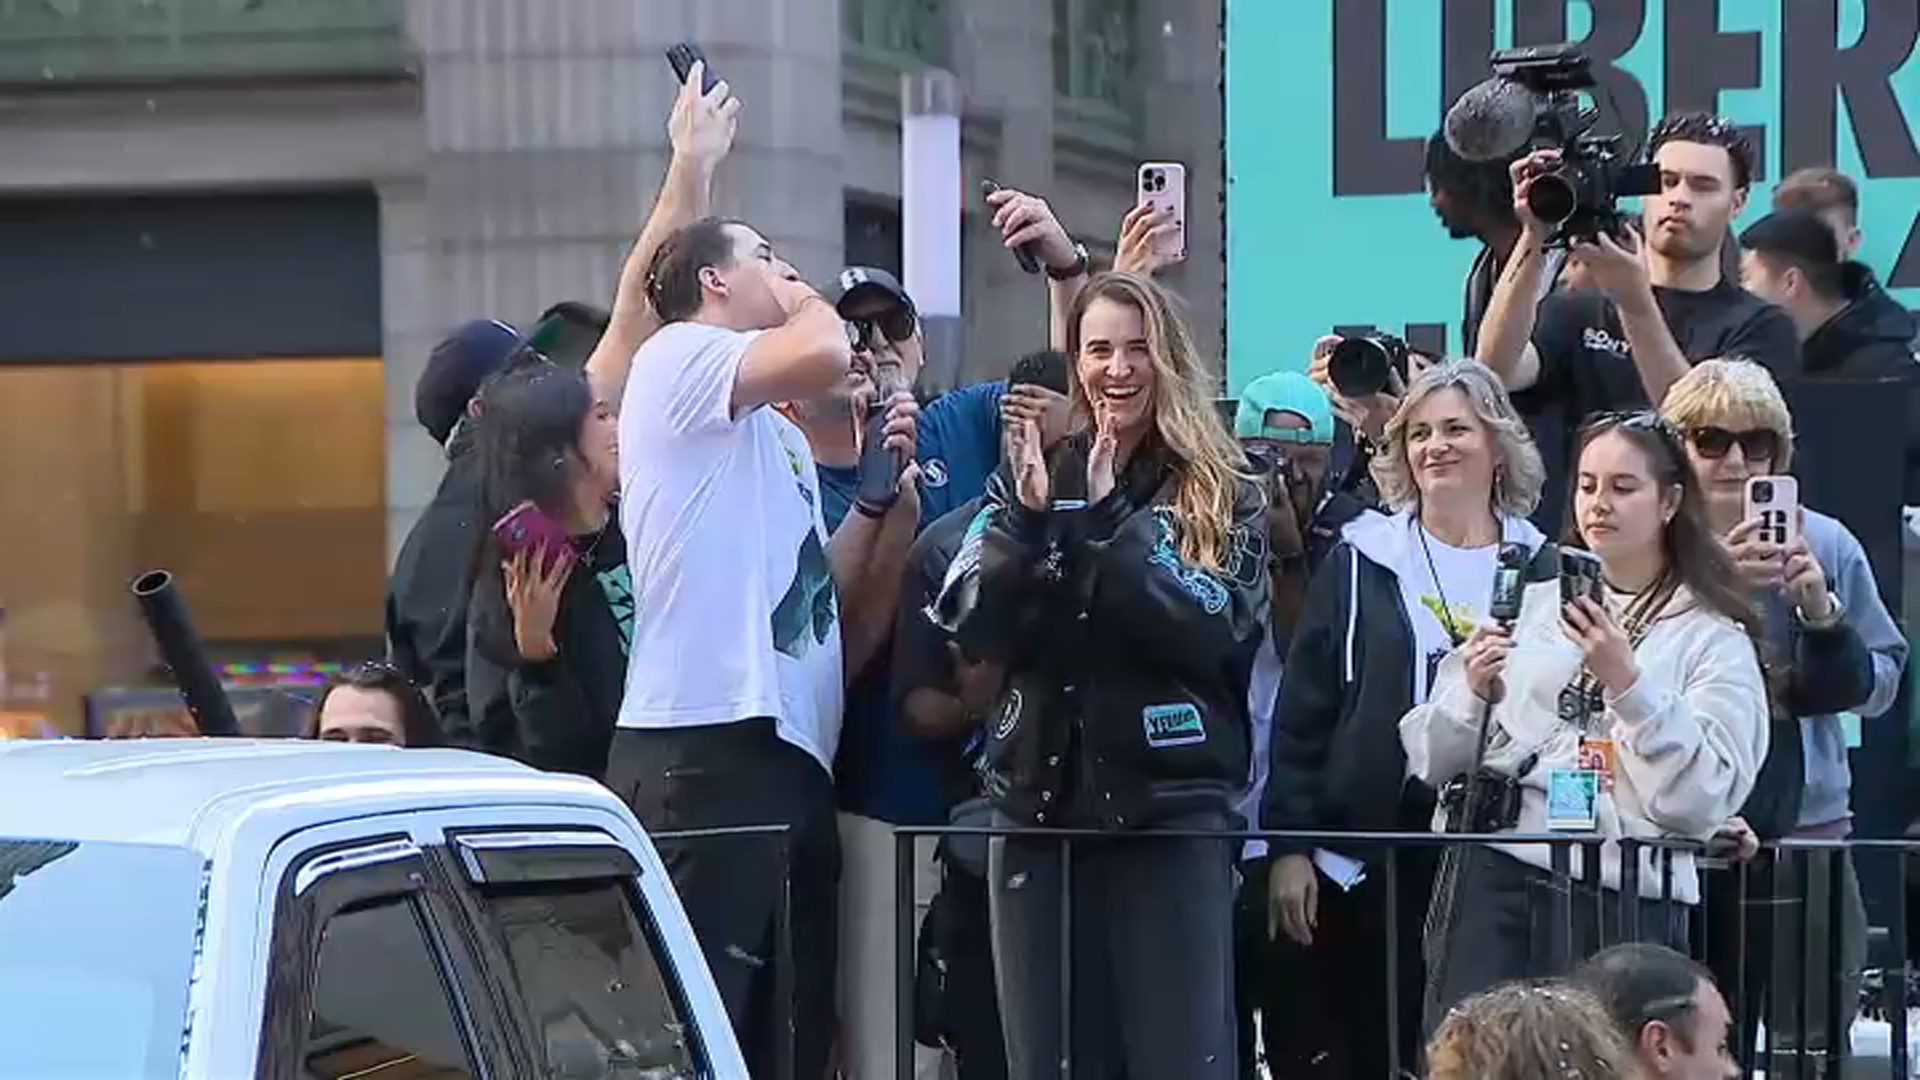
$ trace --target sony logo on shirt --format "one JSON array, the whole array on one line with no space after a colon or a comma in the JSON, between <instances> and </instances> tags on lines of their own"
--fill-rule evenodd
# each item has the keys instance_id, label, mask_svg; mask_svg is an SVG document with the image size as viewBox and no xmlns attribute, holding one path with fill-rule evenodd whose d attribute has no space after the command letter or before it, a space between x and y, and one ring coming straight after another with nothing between
<instances>
[{"instance_id":1,"label":"sony logo on shirt","mask_svg":"<svg viewBox=\"0 0 1920 1080\"><path fill-rule=\"evenodd\" d=\"M1615 338L1605 327L1587 327L1582 332L1582 344L1587 350L1606 352L1618 357L1626 357L1630 355L1630 346L1624 338Z\"/></svg>"}]
</instances>

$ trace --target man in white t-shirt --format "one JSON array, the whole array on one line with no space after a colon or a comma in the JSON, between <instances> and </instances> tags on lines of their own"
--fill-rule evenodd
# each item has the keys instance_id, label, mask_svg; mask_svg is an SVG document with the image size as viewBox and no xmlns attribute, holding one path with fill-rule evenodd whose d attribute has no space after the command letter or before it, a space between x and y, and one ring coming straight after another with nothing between
<instances>
[{"instance_id":1,"label":"man in white t-shirt","mask_svg":"<svg viewBox=\"0 0 1920 1080\"><path fill-rule=\"evenodd\" d=\"M844 682L839 569L858 568L870 555L880 519L856 514L829 541L813 458L803 432L769 405L819 397L849 377L850 345L842 319L749 225L710 217L685 226L663 242L647 273L649 299L665 325L635 355L620 416L621 504L636 610L627 681L607 779L653 833L779 825L785 835L710 836L663 844L671 871L755 1075L820 1077L833 1043L839 854L831 771L841 721ZM774 991L782 951L774 929L784 882L789 902L793 1043L781 1036L787 1006Z\"/></svg>"}]
</instances>

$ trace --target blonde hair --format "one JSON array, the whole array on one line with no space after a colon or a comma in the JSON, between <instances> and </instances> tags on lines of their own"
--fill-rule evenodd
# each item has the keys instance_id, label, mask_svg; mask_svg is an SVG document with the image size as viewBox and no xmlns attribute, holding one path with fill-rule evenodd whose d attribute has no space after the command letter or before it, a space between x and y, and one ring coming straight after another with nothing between
<instances>
[{"instance_id":1,"label":"blonde hair","mask_svg":"<svg viewBox=\"0 0 1920 1080\"><path fill-rule=\"evenodd\" d=\"M1730 431L1767 429L1779 437L1779 458L1771 464L1776 472L1785 472L1791 463L1793 432L1791 412L1771 373L1758 363L1740 356L1703 360L1670 387L1661 406L1661 416L1681 431L1704 427L1718 427Z\"/></svg>"},{"instance_id":2,"label":"blonde hair","mask_svg":"<svg viewBox=\"0 0 1920 1080\"><path fill-rule=\"evenodd\" d=\"M1227 431L1212 401L1210 376L1171 295L1148 278L1127 272L1109 272L1095 276L1076 297L1067 322L1067 353L1077 361L1083 344L1081 324L1092 304L1104 300L1139 310L1154 371L1153 424L1161 442L1175 457L1176 491L1173 510L1179 524L1179 552L1186 562L1218 573L1227 564L1236 482L1249 478L1242 450ZM1092 408L1078 377L1073 380L1072 397L1075 409L1086 417Z\"/></svg>"},{"instance_id":3,"label":"blonde hair","mask_svg":"<svg viewBox=\"0 0 1920 1080\"><path fill-rule=\"evenodd\" d=\"M1420 494L1407 458L1406 437L1413 412L1433 394L1456 389L1467 398L1471 411L1488 432L1493 443L1494 481L1490 497L1492 509L1500 515L1520 517L1530 515L1538 503L1546 475L1542 459L1523 421L1514 409L1503 386L1489 368L1473 360L1451 359L1437 363L1414 378L1397 410L1385 425L1384 450L1372 458L1371 469L1384 503L1397 511L1416 507Z\"/></svg>"},{"instance_id":4,"label":"blonde hair","mask_svg":"<svg viewBox=\"0 0 1920 1080\"><path fill-rule=\"evenodd\" d=\"M1430 1080L1602 1080L1608 1076L1631 1080L1641 1075L1635 1055L1602 1003L1591 994L1564 984L1549 982L1518 982L1499 985L1460 1004L1445 1017L1427 1047Z\"/></svg>"}]
</instances>

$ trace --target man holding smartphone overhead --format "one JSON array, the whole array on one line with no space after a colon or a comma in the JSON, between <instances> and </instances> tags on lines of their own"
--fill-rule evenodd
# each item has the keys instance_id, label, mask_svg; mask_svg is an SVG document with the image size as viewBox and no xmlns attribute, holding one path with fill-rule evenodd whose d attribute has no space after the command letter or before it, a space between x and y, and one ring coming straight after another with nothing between
<instances>
[{"instance_id":1,"label":"man holding smartphone overhead","mask_svg":"<svg viewBox=\"0 0 1920 1080\"><path fill-rule=\"evenodd\" d=\"M607 781L653 832L774 825L782 834L712 837L661 846L755 1076L823 1076L833 1037L839 860L831 766L838 741L845 680L841 571L869 561L881 518L858 514L829 538L811 449L802 431L770 405L821 398L846 383L851 350L844 322L755 229L740 221L707 216L669 233L638 277L648 309L662 325L631 357L619 425L622 525L628 540L636 613L626 688L610 758ZM738 108L723 80L699 95L705 65L694 63L682 94L731 119ZM776 917L786 897L792 970L784 973ZM775 992L790 977L790 1002Z\"/></svg>"}]
</instances>

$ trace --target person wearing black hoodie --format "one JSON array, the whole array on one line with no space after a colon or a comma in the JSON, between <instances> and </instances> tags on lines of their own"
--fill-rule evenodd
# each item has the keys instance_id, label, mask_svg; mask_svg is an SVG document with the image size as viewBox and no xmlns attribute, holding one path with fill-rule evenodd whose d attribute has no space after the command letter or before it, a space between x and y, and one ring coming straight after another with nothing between
<instances>
[{"instance_id":1,"label":"person wearing black hoodie","mask_svg":"<svg viewBox=\"0 0 1920 1080\"><path fill-rule=\"evenodd\" d=\"M1894 378L1906 381L1908 402L1904 438L1906 463L1903 502L1920 505L1920 354L1916 354L1916 335L1920 330L1913 315L1885 293L1864 263L1845 261L1831 225L1811 210L1777 210L1751 225L1741 236L1743 286L1787 311L1801 337L1801 375L1813 378Z\"/></svg>"},{"instance_id":2,"label":"person wearing black hoodie","mask_svg":"<svg viewBox=\"0 0 1920 1080\"><path fill-rule=\"evenodd\" d=\"M472 551L478 529L479 473L472 447L481 387L523 346L521 336L510 326L497 320L474 320L456 328L434 348L416 386L415 407L420 426L446 451L447 466L433 498L408 533L394 565L385 601L385 629L390 663L412 684L424 690L442 729L465 729L468 710L465 666L471 565L463 553Z\"/></svg>"},{"instance_id":3,"label":"person wearing black hoodie","mask_svg":"<svg viewBox=\"0 0 1920 1080\"><path fill-rule=\"evenodd\" d=\"M1391 514L1369 511L1346 523L1341 540L1316 572L1284 666L1275 716L1262 826L1271 830L1428 831L1435 800L1432 790L1410 777L1399 734L1401 716L1426 700L1440 661L1489 614L1499 547L1511 542L1536 551L1546 538L1527 519L1539 497L1546 471L1525 426L1493 372L1474 361L1443 361L1415 377L1386 427L1371 466ZM1362 1078L1390 1075L1390 1048L1396 1040L1403 1069L1418 1051L1422 989L1421 932L1436 861L1428 848L1399 852L1397 904L1390 909L1381 849L1331 850L1275 841L1269 883L1269 926L1291 975L1292 1003L1266 1017L1278 1026L1283 1059L1269 1063L1276 1073ZM1386 1037L1388 958L1382 929L1391 920L1399 926L1397 973L1400 1029Z\"/></svg>"},{"instance_id":4,"label":"person wearing black hoodie","mask_svg":"<svg viewBox=\"0 0 1920 1080\"><path fill-rule=\"evenodd\" d=\"M564 545L510 548L489 531L478 545L468 629L467 671L471 723L448 733L449 742L521 760L538 768L603 778L625 681L634 607L624 541L612 505L618 486L616 420L610 403L596 397L585 373L534 358L500 375L484 393L476 448L486 520L495 521L526 504L567 534Z\"/></svg>"}]
</instances>

